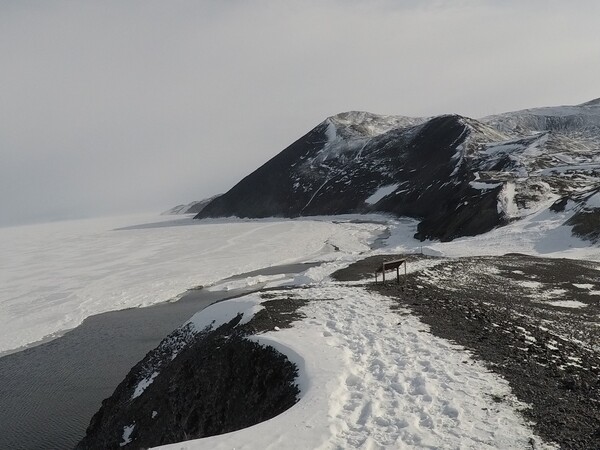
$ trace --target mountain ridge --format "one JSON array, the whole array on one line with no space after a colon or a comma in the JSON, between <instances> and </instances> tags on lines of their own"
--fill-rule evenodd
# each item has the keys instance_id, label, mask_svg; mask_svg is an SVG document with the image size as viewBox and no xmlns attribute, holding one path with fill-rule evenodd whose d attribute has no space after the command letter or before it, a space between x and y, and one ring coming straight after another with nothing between
<instances>
[{"instance_id":1,"label":"mountain ridge","mask_svg":"<svg viewBox=\"0 0 600 450\"><path fill-rule=\"evenodd\" d=\"M416 237L420 239L452 240L458 237L480 234L518 219L564 198L577 198L581 193L594 188L600 179L600 100L596 99L581 105L535 108L474 119L455 114L421 118L379 115L362 111L343 112L329 117L239 182L225 194L209 203L195 218L234 216L254 218L273 216L284 217L380 212L420 219Z\"/></svg>"}]
</instances>

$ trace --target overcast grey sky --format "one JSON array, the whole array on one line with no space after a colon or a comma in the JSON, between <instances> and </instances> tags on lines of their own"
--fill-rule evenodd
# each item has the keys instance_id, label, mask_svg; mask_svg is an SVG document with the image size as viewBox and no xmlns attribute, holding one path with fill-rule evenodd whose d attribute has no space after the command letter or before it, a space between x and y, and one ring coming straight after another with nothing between
<instances>
[{"instance_id":1,"label":"overcast grey sky","mask_svg":"<svg viewBox=\"0 0 600 450\"><path fill-rule=\"evenodd\" d=\"M455 112L473 117L529 107L580 103L600 96L600 1L426 1L377 0L297 1L32 1L0 1L0 224L5 224L140 211L157 211L224 191L328 116L348 109L416 116Z\"/></svg>"}]
</instances>

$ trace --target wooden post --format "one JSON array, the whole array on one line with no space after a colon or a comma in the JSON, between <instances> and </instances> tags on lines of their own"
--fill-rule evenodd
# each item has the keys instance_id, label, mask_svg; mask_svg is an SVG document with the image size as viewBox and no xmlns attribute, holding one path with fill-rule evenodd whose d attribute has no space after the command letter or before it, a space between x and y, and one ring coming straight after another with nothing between
<instances>
[{"instance_id":1,"label":"wooden post","mask_svg":"<svg viewBox=\"0 0 600 450\"><path fill-rule=\"evenodd\" d=\"M397 282L398 286L400 284L399 277L399 266L396 267L397 277Z\"/></svg>"}]
</instances>

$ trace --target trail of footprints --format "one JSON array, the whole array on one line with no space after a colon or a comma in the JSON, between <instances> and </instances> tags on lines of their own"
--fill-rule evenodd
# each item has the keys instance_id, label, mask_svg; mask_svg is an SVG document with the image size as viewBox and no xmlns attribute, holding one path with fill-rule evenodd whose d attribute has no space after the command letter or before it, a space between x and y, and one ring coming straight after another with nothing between
<instances>
[{"instance_id":1,"label":"trail of footprints","mask_svg":"<svg viewBox=\"0 0 600 450\"><path fill-rule=\"evenodd\" d=\"M359 448L370 449L418 447L423 448L484 448L498 445L497 424L517 423L520 419L507 415L493 416L498 412L482 408L481 396L489 382L490 374L473 369L448 353L459 354L451 343L432 344L432 336L419 330L420 323L416 319L390 313L389 306L375 301L368 294L363 302L355 299L323 300L320 304L326 318L323 324L323 336L327 343L340 349L348 363L333 398L339 400L330 402L331 431L334 438L324 448L331 449ZM411 325L404 327L397 323L404 320L412 320ZM469 434L469 442L465 442L465 433ZM471 387L465 387L465 378Z\"/></svg>"},{"instance_id":2,"label":"trail of footprints","mask_svg":"<svg viewBox=\"0 0 600 450\"><path fill-rule=\"evenodd\" d=\"M341 315L339 305L331 303L330 312L331 319L327 321L324 336L335 336L344 341L340 348L347 348L352 351L348 356L356 371L347 375L341 387L345 391L341 397L345 399L342 414L337 414L340 443L346 441L351 447L377 448L389 446L403 442L417 445L421 443L419 436L412 436L408 429L411 422L420 427L434 429L436 425L430 413L431 409L442 407L448 420L458 420L458 410L449 404L441 405L435 404L429 391L427 377L438 377L432 370L427 349L415 349L423 352L419 355L408 353L408 349L414 349L413 345L407 346L402 338L406 337L414 342L418 342L418 336L411 332L406 336L391 337L385 328L396 325L389 323L390 318L372 314L367 315L353 304ZM373 322L368 327L369 331L356 335L353 323L366 320ZM407 403L406 396L412 396L411 401Z\"/></svg>"}]
</instances>

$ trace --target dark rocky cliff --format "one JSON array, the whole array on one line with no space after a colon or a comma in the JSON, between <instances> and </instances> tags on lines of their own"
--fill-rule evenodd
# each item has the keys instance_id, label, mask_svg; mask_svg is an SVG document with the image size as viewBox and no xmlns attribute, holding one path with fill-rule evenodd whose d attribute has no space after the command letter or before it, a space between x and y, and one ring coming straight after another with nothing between
<instances>
[{"instance_id":1,"label":"dark rocky cliff","mask_svg":"<svg viewBox=\"0 0 600 450\"><path fill-rule=\"evenodd\" d=\"M306 302L284 298L275 298L262 303L264 309L255 314L251 322L240 325L242 314L217 328L198 331L189 323L174 331L133 368L111 396L102 402L102 407L93 417L82 441L77 445L76 449L137 449L211 436L241 429L272 418L294 405L298 399L299 390L296 384L297 368L283 355L270 347L264 347L245 337L264 331L287 327L301 316L295 311Z\"/></svg>"},{"instance_id":2,"label":"dark rocky cliff","mask_svg":"<svg viewBox=\"0 0 600 450\"><path fill-rule=\"evenodd\" d=\"M101 409L92 418L84 439L77 445L76 449L138 449L216 435L245 428L276 416L296 403L299 391L295 383L297 369L285 356L270 347L265 347L244 338L252 328L246 327L236 328L241 316L211 332L195 334L185 327L176 331L134 367L109 399L103 400ZM137 397L135 393L142 379L146 379L153 374L148 372L149 368L157 371L150 384Z\"/></svg>"}]
</instances>

